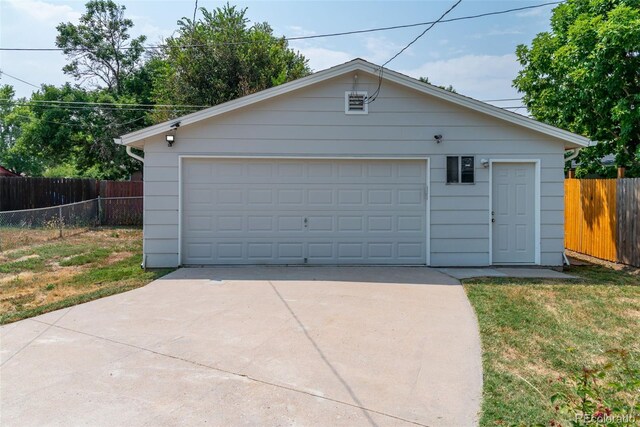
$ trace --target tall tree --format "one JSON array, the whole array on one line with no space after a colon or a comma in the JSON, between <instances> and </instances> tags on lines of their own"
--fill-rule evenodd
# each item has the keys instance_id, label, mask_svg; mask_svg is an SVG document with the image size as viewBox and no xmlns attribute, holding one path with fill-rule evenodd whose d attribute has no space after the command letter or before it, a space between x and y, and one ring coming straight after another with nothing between
<instances>
[{"instance_id":1,"label":"tall tree","mask_svg":"<svg viewBox=\"0 0 640 427\"><path fill-rule=\"evenodd\" d=\"M119 179L127 177L130 173L140 168L140 164L127 156L123 147L113 144L113 137L123 134L144 125L146 117L145 112L121 105L136 102L135 98L122 95L117 97L106 90L96 90L90 91L67 84L60 87L46 86L32 95L30 102L31 119L23 128L18 142L29 150L34 158L41 159L45 170L62 166L80 176L87 176L104 179Z\"/></svg>"},{"instance_id":2,"label":"tall tree","mask_svg":"<svg viewBox=\"0 0 640 427\"><path fill-rule=\"evenodd\" d=\"M523 68L514 82L514 86L524 94L524 102L535 119L587 136L598 143L594 148L583 149L579 158L578 176L591 173L609 176L616 173L614 169L602 166L600 159L607 154L615 155L616 165L626 167L629 176L640 176L640 0L568 0L555 8L551 20L551 31L537 34L530 47L523 45L518 46L516 53Z\"/></svg>"},{"instance_id":3,"label":"tall tree","mask_svg":"<svg viewBox=\"0 0 640 427\"><path fill-rule=\"evenodd\" d=\"M171 104L214 105L296 79L309 74L310 70L304 57L290 49L285 39L275 37L271 28L266 22L249 26L249 21L246 17L246 9L239 9L228 4L212 11L201 8L202 18L196 21L186 18L179 21L177 35L166 40L166 47L160 54L159 58L164 62L164 66L158 68L157 78L154 88L158 103Z\"/></svg>"},{"instance_id":4,"label":"tall tree","mask_svg":"<svg viewBox=\"0 0 640 427\"><path fill-rule=\"evenodd\" d=\"M70 62L63 68L64 72L69 74L78 80L98 86L102 86L117 93L121 92L124 80L134 72L140 64L146 38L142 36L132 39L129 32L133 25L132 21L124 17L125 7L110 0L91 0L86 5L86 11L81 17L78 25L70 23L62 23L57 27L58 33L56 40L56 45L63 50Z\"/></svg>"},{"instance_id":5,"label":"tall tree","mask_svg":"<svg viewBox=\"0 0 640 427\"><path fill-rule=\"evenodd\" d=\"M15 92L12 86L8 85L0 86L0 165L1 165L17 173L23 173L29 175L38 175L43 171L44 165L40 157L31 152L22 142L21 137L23 133L23 129L28 126L32 119L30 108L28 106L25 99L15 99Z\"/></svg>"}]
</instances>

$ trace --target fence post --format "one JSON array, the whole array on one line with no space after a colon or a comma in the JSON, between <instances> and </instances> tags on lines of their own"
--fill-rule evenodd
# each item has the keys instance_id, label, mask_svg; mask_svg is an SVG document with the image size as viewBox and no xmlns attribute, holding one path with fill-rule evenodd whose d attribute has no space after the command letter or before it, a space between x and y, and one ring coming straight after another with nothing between
<instances>
[{"instance_id":1,"label":"fence post","mask_svg":"<svg viewBox=\"0 0 640 427\"><path fill-rule=\"evenodd\" d=\"M98 195L97 200L98 203L97 208L97 226L101 226L102 210L101 201L101 197L102 196Z\"/></svg>"},{"instance_id":2,"label":"fence post","mask_svg":"<svg viewBox=\"0 0 640 427\"><path fill-rule=\"evenodd\" d=\"M63 236L63 219L62 210L62 206L59 206L59 237L62 238Z\"/></svg>"}]
</instances>

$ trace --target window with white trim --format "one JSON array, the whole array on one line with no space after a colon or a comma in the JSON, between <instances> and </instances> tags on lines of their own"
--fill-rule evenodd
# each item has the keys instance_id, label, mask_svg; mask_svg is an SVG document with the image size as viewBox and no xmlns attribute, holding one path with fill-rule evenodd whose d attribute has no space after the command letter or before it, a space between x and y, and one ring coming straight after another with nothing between
<instances>
[{"instance_id":1,"label":"window with white trim","mask_svg":"<svg viewBox=\"0 0 640 427\"><path fill-rule=\"evenodd\" d=\"M474 156L447 156L446 161L446 180L447 184L472 184L475 182L474 175Z\"/></svg>"},{"instance_id":2,"label":"window with white trim","mask_svg":"<svg viewBox=\"0 0 640 427\"><path fill-rule=\"evenodd\" d=\"M346 91L345 94L345 114L368 114L368 106L367 97L368 93L363 91Z\"/></svg>"}]
</instances>

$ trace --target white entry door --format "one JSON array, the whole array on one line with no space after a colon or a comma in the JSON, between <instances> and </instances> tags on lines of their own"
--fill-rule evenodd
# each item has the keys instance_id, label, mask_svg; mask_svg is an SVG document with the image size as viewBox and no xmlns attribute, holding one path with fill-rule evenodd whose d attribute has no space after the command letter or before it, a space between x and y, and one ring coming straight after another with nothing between
<instances>
[{"instance_id":1,"label":"white entry door","mask_svg":"<svg viewBox=\"0 0 640 427\"><path fill-rule=\"evenodd\" d=\"M493 163L492 169L492 264L535 264L535 163Z\"/></svg>"},{"instance_id":2,"label":"white entry door","mask_svg":"<svg viewBox=\"0 0 640 427\"><path fill-rule=\"evenodd\" d=\"M261 159L188 159L183 159L182 176L181 248L183 264L425 264L427 235L426 218L426 160L335 160Z\"/></svg>"}]
</instances>

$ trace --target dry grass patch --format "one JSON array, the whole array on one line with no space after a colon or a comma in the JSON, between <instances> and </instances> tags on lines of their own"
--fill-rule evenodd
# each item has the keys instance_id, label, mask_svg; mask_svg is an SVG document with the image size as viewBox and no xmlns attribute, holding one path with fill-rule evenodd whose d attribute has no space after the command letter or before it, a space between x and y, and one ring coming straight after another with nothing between
<instances>
[{"instance_id":1,"label":"dry grass patch","mask_svg":"<svg viewBox=\"0 0 640 427\"><path fill-rule=\"evenodd\" d=\"M485 426L504 425L548 425L549 421L557 417L550 399L559 386L558 377L569 380L562 386L571 387L574 375L581 372L582 368L596 366L607 361L607 350L624 349L629 352L632 365L640 366L640 346L637 338L640 334L640 323L635 320L640 312L640 276L624 270L613 270L597 266L572 267L569 273L580 277L575 280L488 278L464 281L465 289L478 317L483 348L484 384L483 410L481 424Z\"/></svg>"},{"instance_id":2,"label":"dry grass patch","mask_svg":"<svg viewBox=\"0 0 640 427\"><path fill-rule=\"evenodd\" d=\"M142 245L142 232L138 229L107 228L93 230L65 238L11 250L0 252L0 323L6 323L92 299L141 286L169 271L145 272L140 268Z\"/></svg>"}]
</instances>

